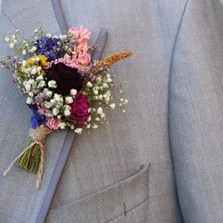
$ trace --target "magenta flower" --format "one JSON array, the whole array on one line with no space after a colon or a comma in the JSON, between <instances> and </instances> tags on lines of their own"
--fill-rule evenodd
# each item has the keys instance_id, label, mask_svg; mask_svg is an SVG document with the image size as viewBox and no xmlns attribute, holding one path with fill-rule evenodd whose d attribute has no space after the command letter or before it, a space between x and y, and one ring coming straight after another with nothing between
<instances>
[{"instance_id":1,"label":"magenta flower","mask_svg":"<svg viewBox=\"0 0 223 223\"><path fill-rule=\"evenodd\" d=\"M90 104L87 100L85 96L81 93L78 93L78 94L75 98L71 106L71 112L70 119L75 120L79 126L82 126L87 119L88 119L89 115L89 111Z\"/></svg>"}]
</instances>

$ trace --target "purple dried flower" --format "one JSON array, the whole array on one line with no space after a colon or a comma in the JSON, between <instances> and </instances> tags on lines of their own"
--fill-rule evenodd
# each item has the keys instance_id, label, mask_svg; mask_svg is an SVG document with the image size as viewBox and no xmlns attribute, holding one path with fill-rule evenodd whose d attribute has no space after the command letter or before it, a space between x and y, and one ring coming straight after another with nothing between
<instances>
[{"instance_id":1,"label":"purple dried flower","mask_svg":"<svg viewBox=\"0 0 223 223\"><path fill-rule=\"evenodd\" d=\"M95 75L91 74L89 76L90 79L95 79L97 77Z\"/></svg>"},{"instance_id":2,"label":"purple dried flower","mask_svg":"<svg viewBox=\"0 0 223 223\"><path fill-rule=\"evenodd\" d=\"M0 67L4 67L6 65L4 61L0 61Z\"/></svg>"},{"instance_id":3,"label":"purple dried flower","mask_svg":"<svg viewBox=\"0 0 223 223\"><path fill-rule=\"evenodd\" d=\"M54 37L50 38L45 36L39 39L38 39L34 45L35 47L36 45L38 54L45 55L48 59L48 61L51 61L63 56L63 53L59 46L61 41L60 39Z\"/></svg>"}]
</instances>

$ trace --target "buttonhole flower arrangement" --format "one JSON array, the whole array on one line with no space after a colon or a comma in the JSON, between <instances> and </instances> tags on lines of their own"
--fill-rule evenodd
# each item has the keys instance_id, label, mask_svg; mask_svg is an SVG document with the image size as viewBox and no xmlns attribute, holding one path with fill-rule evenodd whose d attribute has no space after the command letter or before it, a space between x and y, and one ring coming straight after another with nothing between
<instances>
[{"instance_id":1,"label":"buttonhole flower arrangement","mask_svg":"<svg viewBox=\"0 0 223 223\"><path fill-rule=\"evenodd\" d=\"M25 169L34 173L38 172L36 188L40 190L44 168L45 146L47 135L56 130L61 129L72 129L75 133L80 134L84 128L91 128L96 129L99 125L107 122L105 112L107 108L114 109L117 104L122 107L128 103L128 100L122 98L118 101L114 94L115 87L120 87L121 83L115 83L114 78L110 73L110 69L113 64L132 55L132 52L119 52L108 56L104 59L100 61L96 60L92 61L91 56L96 47L88 44L90 37L90 31L84 27L72 27L65 35L55 36L46 33L40 28L35 29L32 37L28 39L22 38L20 33L17 29L14 35L5 37L5 41L9 43L9 46L15 53L0 59L0 67L9 70L12 74L14 83L17 85L22 95L26 97L26 103L28 108L32 110L31 124L32 128L29 131L29 138L21 153L16 157L4 174L7 175L14 163Z\"/></svg>"}]
</instances>

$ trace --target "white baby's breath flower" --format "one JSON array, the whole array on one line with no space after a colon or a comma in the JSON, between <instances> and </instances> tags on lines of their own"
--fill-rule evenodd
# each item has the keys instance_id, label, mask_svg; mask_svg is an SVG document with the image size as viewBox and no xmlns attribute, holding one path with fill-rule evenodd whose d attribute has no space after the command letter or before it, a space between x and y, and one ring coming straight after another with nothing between
<instances>
[{"instance_id":1,"label":"white baby's breath flower","mask_svg":"<svg viewBox=\"0 0 223 223\"><path fill-rule=\"evenodd\" d=\"M39 81L43 80L43 76L41 75L40 75L35 79L38 81Z\"/></svg>"},{"instance_id":2,"label":"white baby's breath flower","mask_svg":"<svg viewBox=\"0 0 223 223\"><path fill-rule=\"evenodd\" d=\"M88 81L86 85L89 89L90 88L93 86L91 82Z\"/></svg>"},{"instance_id":3,"label":"white baby's breath flower","mask_svg":"<svg viewBox=\"0 0 223 223\"><path fill-rule=\"evenodd\" d=\"M34 79L29 79L28 82L30 84L34 84L35 80L34 82Z\"/></svg>"},{"instance_id":4,"label":"white baby's breath flower","mask_svg":"<svg viewBox=\"0 0 223 223\"><path fill-rule=\"evenodd\" d=\"M86 128L88 128L88 130L91 126L91 124L87 124Z\"/></svg>"},{"instance_id":5,"label":"white baby's breath flower","mask_svg":"<svg viewBox=\"0 0 223 223\"><path fill-rule=\"evenodd\" d=\"M96 79L98 83L100 83L102 79L100 78L102 77L99 77Z\"/></svg>"},{"instance_id":6,"label":"white baby's breath flower","mask_svg":"<svg viewBox=\"0 0 223 223\"><path fill-rule=\"evenodd\" d=\"M10 49L11 47L13 50L14 46L14 43L10 43L9 47L10 45Z\"/></svg>"},{"instance_id":7,"label":"white baby's breath flower","mask_svg":"<svg viewBox=\"0 0 223 223\"><path fill-rule=\"evenodd\" d=\"M46 95L49 97L51 97L53 92L51 91L46 91Z\"/></svg>"},{"instance_id":8,"label":"white baby's breath flower","mask_svg":"<svg viewBox=\"0 0 223 223\"><path fill-rule=\"evenodd\" d=\"M37 49L34 45L29 51L32 53L36 51Z\"/></svg>"},{"instance_id":9,"label":"white baby's breath flower","mask_svg":"<svg viewBox=\"0 0 223 223\"><path fill-rule=\"evenodd\" d=\"M24 56L26 54L26 50L23 50L22 53Z\"/></svg>"},{"instance_id":10,"label":"white baby's breath flower","mask_svg":"<svg viewBox=\"0 0 223 223\"><path fill-rule=\"evenodd\" d=\"M125 113L127 111L123 109L122 112Z\"/></svg>"},{"instance_id":11,"label":"white baby's breath flower","mask_svg":"<svg viewBox=\"0 0 223 223\"><path fill-rule=\"evenodd\" d=\"M29 104L31 104L33 100L32 98L28 97L27 98L26 103Z\"/></svg>"},{"instance_id":12,"label":"white baby's breath flower","mask_svg":"<svg viewBox=\"0 0 223 223\"><path fill-rule=\"evenodd\" d=\"M57 116L59 112L60 111L56 108L53 108L53 112L52 110L53 114L53 115Z\"/></svg>"},{"instance_id":13,"label":"white baby's breath flower","mask_svg":"<svg viewBox=\"0 0 223 223\"><path fill-rule=\"evenodd\" d=\"M106 102L109 102L111 98L109 97L111 96L106 96L105 99Z\"/></svg>"},{"instance_id":14,"label":"white baby's breath flower","mask_svg":"<svg viewBox=\"0 0 223 223\"><path fill-rule=\"evenodd\" d=\"M103 85L103 88L108 88L109 87L107 83L103 83L102 87Z\"/></svg>"},{"instance_id":15,"label":"white baby's breath flower","mask_svg":"<svg viewBox=\"0 0 223 223\"><path fill-rule=\"evenodd\" d=\"M100 121L100 118L98 117L95 118L96 121Z\"/></svg>"},{"instance_id":16,"label":"white baby's breath flower","mask_svg":"<svg viewBox=\"0 0 223 223\"><path fill-rule=\"evenodd\" d=\"M70 92L71 95L74 96L77 94L77 90L75 89L71 89Z\"/></svg>"},{"instance_id":17,"label":"white baby's breath flower","mask_svg":"<svg viewBox=\"0 0 223 223\"><path fill-rule=\"evenodd\" d=\"M80 134L82 133L82 128L76 128L75 131L75 133Z\"/></svg>"},{"instance_id":18,"label":"white baby's breath flower","mask_svg":"<svg viewBox=\"0 0 223 223\"><path fill-rule=\"evenodd\" d=\"M112 110L115 109L116 106L115 103L110 104L109 106Z\"/></svg>"},{"instance_id":19,"label":"white baby's breath flower","mask_svg":"<svg viewBox=\"0 0 223 223\"><path fill-rule=\"evenodd\" d=\"M37 33L38 31L37 27L35 30L34 28L34 33Z\"/></svg>"},{"instance_id":20,"label":"white baby's breath flower","mask_svg":"<svg viewBox=\"0 0 223 223\"><path fill-rule=\"evenodd\" d=\"M87 122L90 122L91 120L91 116L89 116L87 120Z\"/></svg>"},{"instance_id":21,"label":"white baby's breath flower","mask_svg":"<svg viewBox=\"0 0 223 223\"><path fill-rule=\"evenodd\" d=\"M94 94L98 95L96 94L98 94L98 90L94 89L93 90Z\"/></svg>"},{"instance_id":22,"label":"white baby's breath flower","mask_svg":"<svg viewBox=\"0 0 223 223\"><path fill-rule=\"evenodd\" d=\"M51 107L55 105L56 102L55 99L51 99L50 101Z\"/></svg>"},{"instance_id":23,"label":"white baby's breath flower","mask_svg":"<svg viewBox=\"0 0 223 223\"><path fill-rule=\"evenodd\" d=\"M93 124L92 127L92 128L97 129L98 127L98 125L97 124Z\"/></svg>"},{"instance_id":24,"label":"white baby's breath flower","mask_svg":"<svg viewBox=\"0 0 223 223\"><path fill-rule=\"evenodd\" d=\"M45 35L49 38L53 37L52 36L52 34L48 33Z\"/></svg>"},{"instance_id":25,"label":"white baby's breath flower","mask_svg":"<svg viewBox=\"0 0 223 223\"><path fill-rule=\"evenodd\" d=\"M97 110L98 115L99 114L103 113L103 110L100 106Z\"/></svg>"},{"instance_id":26,"label":"white baby's breath flower","mask_svg":"<svg viewBox=\"0 0 223 223\"><path fill-rule=\"evenodd\" d=\"M65 101L67 104L71 104L73 102L73 98L69 96L68 95L65 99Z\"/></svg>"},{"instance_id":27,"label":"white baby's breath flower","mask_svg":"<svg viewBox=\"0 0 223 223\"><path fill-rule=\"evenodd\" d=\"M6 42L9 42L10 38L9 40L9 37L6 36L5 39Z\"/></svg>"},{"instance_id":28,"label":"white baby's breath flower","mask_svg":"<svg viewBox=\"0 0 223 223\"><path fill-rule=\"evenodd\" d=\"M104 119L105 117L105 113L101 113L100 116L100 117Z\"/></svg>"},{"instance_id":29,"label":"white baby's breath flower","mask_svg":"<svg viewBox=\"0 0 223 223\"><path fill-rule=\"evenodd\" d=\"M25 66L26 62L24 59L22 62L22 66Z\"/></svg>"},{"instance_id":30,"label":"white baby's breath flower","mask_svg":"<svg viewBox=\"0 0 223 223\"><path fill-rule=\"evenodd\" d=\"M64 110L70 110L71 108L71 106L65 104L64 107L63 105Z\"/></svg>"},{"instance_id":31,"label":"white baby's breath flower","mask_svg":"<svg viewBox=\"0 0 223 223\"><path fill-rule=\"evenodd\" d=\"M126 104L128 104L128 99L125 99L123 103Z\"/></svg>"},{"instance_id":32,"label":"white baby's breath flower","mask_svg":"<svg viewBox=\"0 0 223 223\"><path fill-rule=\"evenodd\" d=\"M96 109L95 108L91 108L90 112L91 110L93 114L95 111L96 113Z\"/></svg>"},{"instance_id":33,"label":"white baby's breath flower","mask_svg":"<svg viewBox=\"0 0 223 223\"><path fill-rule=\"evenodd\" d=\"M49 102L45 102L44 104L46 108L50 108L51 107L51 103Z\"/></svg>"},{"instance_id":34,"label":"white baby's breath flower","mask_svg":"<svg viewBox=\"0 0 223 223\"><path fill-rule=\"evenodd\" d=\"M28 82L25 86L26 91L29 92L31 88L31 86Z\"/></svg>"},{"instance_id":35,"label":"white baby's breath flower","mask_svg":"<svg viewBox=\"0 0 223 223\"><path fill-rule=\"evenodd\" d=\"M38 86L40 87L44 87L46 84L44 80L43 80L41 81L40 81Z\"/></svg>"},{"instance_id":36,"label":"white baby's breath flower","mask_svg":"<svg viewBox=\"0 0 223 223\"><path fill-rule=\"evenodd\" d=\"M29 91L31 92L28 93L29 97L33 97L34 96L33 92Z\"/></svg>"},{"instance_id":37,"label":"white baby's breath flower","mask_svg":"<svg viewBox=\"0 0 223 223\"><path fill-rule=\"evenodd\" d=\"M48 82L48 86L51 88L56 88L57 87L56 82L57 81L52 80Z\"/></svg>"},{"instance_id":38,"label":"white baby's breath flower","mask_svg":"<svg viewBox=\"0 0 223 223\"><path fill-rule=\"evenodd\" d=\"M62 104L60 103L56 103L55 107L58 109L60 109L62 106Z\"/></svg>"},{"instance_id":39,"label":"white baby's breath flower","mask_svg":"<svg viewBox=\"0 0 223 223\"><path fill-rule=\"evenodd\" d=\"M64 122L61 122L59 125L59 126L61 129L65 129L66 125Z\"/></svg>"},{"instance_id":40,"label":"white baby's breath flower","mask_svg":"<svg viewBox=\"0 0 223 223\"><path fill-rule=\"evenodd\" d=\"M25 71L27 74L31 74L32 68L30 67L28 68L26 68Z\"/></svg>"},{"instance_id":41,"label":"white baby's breath flower","mask_svg":"<svg viewBox=\"0 0 223 223\"><path fill-rule=\"evenodd\" d=\"M108 77L107 82L111 83L109 82L112 82L112 80L113 79L109 78Z\"/></svg>"},{"instance_id":42,"label":"white baby's breath flower","mask_svg":"<svg viewBox=\"0 0 223 223\"><path fill-rule=\"evenodd\" d=\"M37 73L37 71L35 67L33 67L31 71L32 76L33 75Z\"/></svg>"},{"instance_id":43,"label":"white baby's breath flower","mask_svg":"<svg viewBox=\"0 0 223 223\"><path fill-rule=\"evenodd\" d=\"M63 97L60 95L56 93L54 95L54 99L60 104L64 103L63 102Z\"/></svg>"},{"instance_id":44,"label":"white baby's breath flower","mask_svg":"<svg viewBox=\"0 0 223 223\"><path fill-rule=\"evenodd\" d=\"M38 73L41 73L39 72L43 69L41 68L43 67L39 66L36 68ZM43 79L43 76L42 75L38 75L41 76Z\"/></svg>"},{"instance_id":45,"label":"white baby's breath flower","mask_svg":"<svg viewBox=\"0 0 223 223\"><path fill-rule=\"evenodd\" d=\"M64 112L65 117L66 116L70 116L71 112L70 111L66 109Z\"/></svg>"}]
</instances>

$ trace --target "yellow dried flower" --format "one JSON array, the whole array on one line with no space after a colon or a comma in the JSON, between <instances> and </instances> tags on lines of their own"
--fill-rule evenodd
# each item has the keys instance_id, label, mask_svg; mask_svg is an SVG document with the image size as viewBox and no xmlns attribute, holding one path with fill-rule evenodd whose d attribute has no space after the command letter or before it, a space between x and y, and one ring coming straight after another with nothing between
<instances>
[{"instance_id":1,"label":"yellow dried flower","mask_svg":"<svg viewBox=\"0 0 223 223\"><path fill-rule=\"evenodd\" d=\"M38 56L43 67L47 67L48 65L47 59L44 55L40 55Z\"/></svg>"},{"instance_id":2,"label":"yellow dried flower","mask_svg":"<svg viewBox=\"0 0 223 223\"><path fill-rule=\"evenodd\" d=\"M40 67L43 69L39 70L42 76L46 75L45 70L44 72L43 68L48 66L47 58L43 55L40 55L36 56L36 55L32 57L27 60L24 65L23 65L19 68L19 72L21 76L25 76L25 69L28 68L32 68L34 72Z\"/></svg>"},{"instance_id":3,"label":"yellow dried flower","mask_svg":"<svg viewBox=\"0 0 223 223\"><path fill-rule=\"evenodd\" d=\"M25 64L25 67L29 67L34 65L39 66L39 65L45 67L49 66L48 65L47 58L43 55L37 55L39 56L34 56L27 60Z\"/></svg>"}]
</instances>

